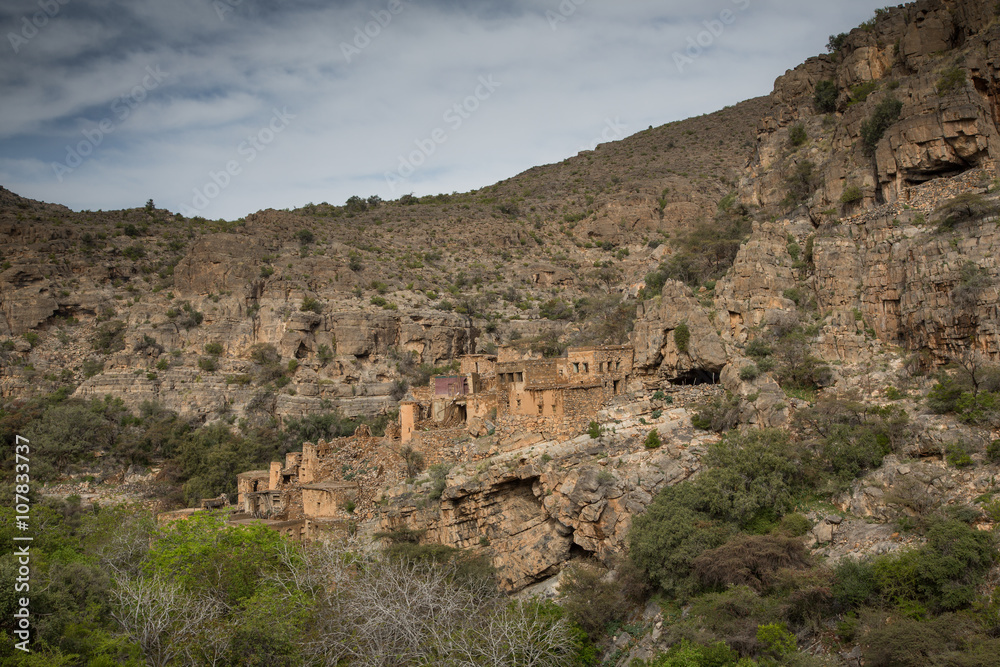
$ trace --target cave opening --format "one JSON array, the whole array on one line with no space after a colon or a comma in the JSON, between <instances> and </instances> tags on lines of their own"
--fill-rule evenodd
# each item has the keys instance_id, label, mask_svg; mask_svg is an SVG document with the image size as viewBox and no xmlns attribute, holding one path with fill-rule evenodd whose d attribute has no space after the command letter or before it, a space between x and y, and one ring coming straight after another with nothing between
<instances>
[{"instance_id":1,"label":"cave opening","mask_svg":"<svg viewBox=\"0 0 1000 667\"><path fill-rule=\"evenodd\" d=\"M701 369L693 369L674 377L669 380L670 384L677 386L691 386L708 384L715 385L720 383L720 373Z\"/></svg>"}]
</instances>

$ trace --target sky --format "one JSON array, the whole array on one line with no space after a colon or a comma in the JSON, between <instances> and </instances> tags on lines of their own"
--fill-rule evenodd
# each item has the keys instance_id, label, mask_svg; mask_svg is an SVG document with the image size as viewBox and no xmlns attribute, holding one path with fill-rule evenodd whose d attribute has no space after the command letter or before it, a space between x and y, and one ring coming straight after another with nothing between
<instances>
[{"instance_id":1,"label":"sky","mask_svg":"<svg viewBox=\"0 0 1000 667\"><path fill-rule=\"evenodd\" d=\"M149 198L172 212L233 220L265 208L292 208L310 203L342 204L351 195L382 198L470 191L654 126L710 112L772 91L774 79L824 49L830 34L848 31L873 15L885 0L709 0L696 3L680 0L508 0L373 0L365 2L285 0L4 0L0 16L0 185L23 196L86 211L143 206Z\"/></svg>"}]
</instances>

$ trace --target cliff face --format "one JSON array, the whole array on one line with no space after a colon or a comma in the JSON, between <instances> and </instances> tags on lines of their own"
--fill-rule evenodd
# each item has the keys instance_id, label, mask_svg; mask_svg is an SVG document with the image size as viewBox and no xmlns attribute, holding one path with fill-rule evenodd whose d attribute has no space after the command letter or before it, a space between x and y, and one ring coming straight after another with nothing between
<instances>
[{"instance_id":1,"label":"cliff face","mask_svg":"<svg viewBox=\"0 0 1000 667\"><path fill-rule=\"evenodd\" d=\"M786 198L786 181L806 160L816 165L816 191L810 205L811 218L821 220L828 209L852 209L864 204L906 201L910 187L943 176L951 176L993 162L1000 156L1000 136L996 127L1000 117L1000 31L992 5L974 0L928 0L885 10L866 26L853 30L834 53L813 58L776 80L771 108L760 124L758 148L741 187L748 199L762 206L777 205ZM863 127L888 97L903 103L898 118L875 145L865 146ZM833 82L837 96L828 109L819 109L814 95L819 82ZM789 131L801 124L812 141L803 146L794 146Z\"/></svg>"}]
</instances>

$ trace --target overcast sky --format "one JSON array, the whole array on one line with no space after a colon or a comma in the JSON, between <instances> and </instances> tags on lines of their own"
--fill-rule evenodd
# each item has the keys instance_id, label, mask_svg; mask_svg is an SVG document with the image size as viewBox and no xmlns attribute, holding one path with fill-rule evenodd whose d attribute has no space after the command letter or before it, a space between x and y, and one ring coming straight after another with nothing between
<instances>
[{"instance_id":1,"label":"overcast sky","mask_svg":"<svg viewBox=\"0 0 1000 667\"><path fill-rule=\"evenodd\" d=\"M870 17L885 0L712 0L695 3L678 0L511 0L507 2L440 0L345 2L248 0L6 0L0 8L0 184L24 196L81 209L113 209L140 206L152 197L159 207L205 217L235 219L264 208L283 208L323 202L342 204L350 195L396 197L468 190L488 185L537 165L557 162L607 139L620 139L643 129L700 114L771 92L774 78L824 49L829 34L849 30Z\"/></svg>"}]
</instances>

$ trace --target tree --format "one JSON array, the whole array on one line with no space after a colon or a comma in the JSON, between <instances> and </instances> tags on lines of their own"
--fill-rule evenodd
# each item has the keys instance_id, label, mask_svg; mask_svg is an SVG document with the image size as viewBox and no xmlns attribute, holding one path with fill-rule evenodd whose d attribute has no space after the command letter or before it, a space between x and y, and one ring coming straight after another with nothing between
<instances>
[{"instance_id":1,"label":"tree","mask_svg":"<svg viewBox=\"0 0 1000 667\"><path fill-rule=\"evenodd\" d=\"M836 106L839 95L839 91L835 82L830 80L821 80L816 85L814 97L814 106L817 111L823 113L831 113L836 111Z\"/></svg>"},{"instance_id":2,"label":"tree","mask_svg":"<svg viewBox=\"0 0 1000 667\"><path fill-rule=\"evenodd\" d=\"M162 576L144 577L125 574L116 578L112 593L113 609L112 616L129 638L140 646L149 664L159 667L173 663L191 649L190 643L206 630L205 626L221 616L223 607L219 602L203 595L193 595L178 584Z\"/></svg>"}]
</instances>

